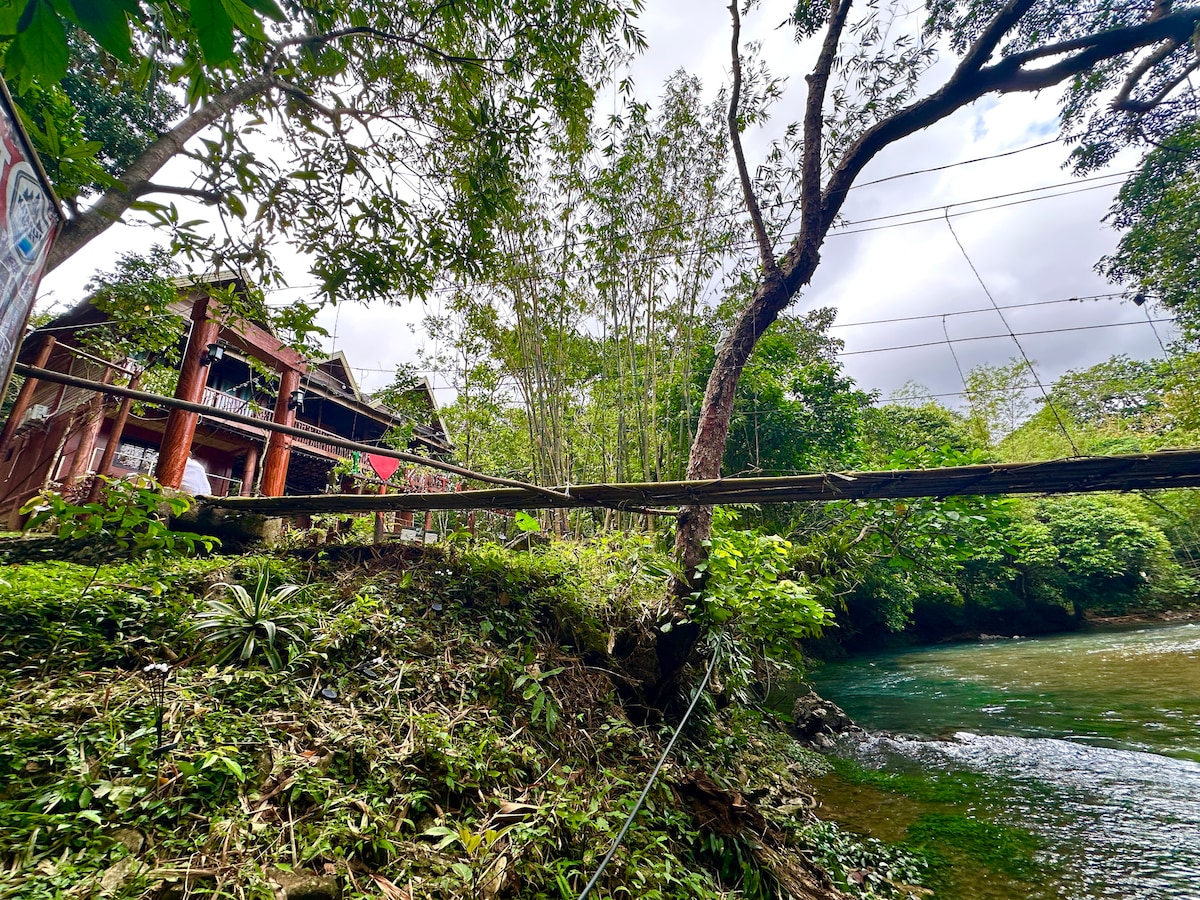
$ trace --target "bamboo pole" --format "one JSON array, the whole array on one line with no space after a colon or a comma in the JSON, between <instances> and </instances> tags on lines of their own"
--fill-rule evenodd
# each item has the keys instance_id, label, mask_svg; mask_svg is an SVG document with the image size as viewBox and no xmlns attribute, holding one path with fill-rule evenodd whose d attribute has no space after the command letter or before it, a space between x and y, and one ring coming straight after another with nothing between
<instances>
[{"instance_id":1,"label":"bamboo pole","mask_svg":"<svg viewBox=\"0 0 1200 900\"><path fill-rule=\"evenodd\" d=\"M823 474L772 478L721 479L706 481L571 486L570 493L549 497L520 489L496 489L462 492L395 494L386 496L317 495L276 498L215 498L205 503L220 508L273 515L287 515L311 512L364 512L429 510L565 508L571 506L600 506L635 509L653 505L680 505L757 504L795 502L823 502L854 499L892 499L1030 493L1062 493L1200 487L1200 450L1182 450L1122 456L1077 458L1031 463L1006 463L945 468Z\"/></svg>"}]
</instances>

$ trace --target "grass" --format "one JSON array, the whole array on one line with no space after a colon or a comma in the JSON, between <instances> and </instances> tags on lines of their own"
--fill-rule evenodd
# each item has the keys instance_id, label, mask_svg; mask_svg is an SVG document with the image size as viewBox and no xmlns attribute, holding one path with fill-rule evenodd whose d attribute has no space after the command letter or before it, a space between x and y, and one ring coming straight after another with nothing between
<instances>
[{"instance_id":1,"label":"grass","mask_svg":"<svg viewBox=\"0 0 1200 900\"><path fill-rule=\"evenodd\" d=\"M290 869L336 879L347 898L385 897L458 898L571 898L578 894L628 812L667 736L665 725L631 723L618 688L627 677L610 648L657 616L663 585L654 550L641 541L513 553L491 546L284 559L248 556L84 566L47 562L7 567L0 583L0 686L9 700L0 707L0 896L157 898L184 891L191 897L272 898L271 873ZM779 887L748 836L714 836L680 801L671 785L698 767L768 811L802 795L822 762L798 748L769 714L709 699L691 725L598 888L597 897L774 897ZM306 585L282 613L305 627L279 672L257 652L239 665L215 665L222 647L200 643L193 626L219 583L256 586L264 566L271 591L289 583ZM773 822L778 857L803 868L802 850L816 846L811 815L796 813ZM155 709L139 672L151 660L172 664L164 709L165 753L156 752ZM862 896L904 896L882 882L854 889ZM833 851L826 860L841 883L851 886ZM855 858L892 853L858 847Z\"/></svg>"}]
</instances>

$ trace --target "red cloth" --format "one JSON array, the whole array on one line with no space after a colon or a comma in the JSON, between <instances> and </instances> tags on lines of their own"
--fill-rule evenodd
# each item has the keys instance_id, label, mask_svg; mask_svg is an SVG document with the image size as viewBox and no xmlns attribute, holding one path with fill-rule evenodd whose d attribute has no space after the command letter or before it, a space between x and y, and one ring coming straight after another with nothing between
<instances>
[{"instance_id":1,"label":"red cloth","mask_svg":"<svg viewBox=\"0 0 1200 900\"><path fill-rule=\"evenodd\" d=\"M387 481L396 471L399 467L401 461L397 459L389 457L385 457L373 454L367 454L368 461L375 472L382 480Z\"/></svg>"}]
</instances>

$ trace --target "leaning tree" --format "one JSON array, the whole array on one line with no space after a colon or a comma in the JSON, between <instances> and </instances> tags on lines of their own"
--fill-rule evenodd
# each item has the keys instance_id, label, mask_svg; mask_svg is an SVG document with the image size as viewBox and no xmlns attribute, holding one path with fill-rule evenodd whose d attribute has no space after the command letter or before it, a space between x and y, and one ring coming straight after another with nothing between
<instances>
[{"instance_id":1,"label":"leaning tree","mask_svg":"<svg viewBox=\"0 0 1200 900\"><path fill-rule=\"evenodd\" d=\"M175 247L201 257L205 264L257 265L259 277L272 274L272 243L281 237L309 256L324 295L365 300L422 294L449 268L473 273L485 258L491 222L512 205L514 174L530 147L552 127L558 138L586 142L592 96L615 61L643 43L632 20L641 0L471 0L218 0L185 4L163 0L22 0L0 8L0 41L6 41L2 68L69 215L47 262L54 269L117 222L138 211L171 231ZM181 195L209 205L215 232L177 207Z\"/></svg>"},{"instance_id":2,"label":"leaning tree","mask_svg":"<svg viewBox=\"0 0 1200 900\"><path fill-rule=\"evenodd\" d=\"M820 263L822 245L858 175L882 150L987 96L1034 92L1063 85L1063 131L1080 131L1073 157L1080 170L1104 164L1124 145L1159 142L1196 116L1196 101L1188 81L1197 64L1200 5L1173 10L1170 0L927 0L923 20L914 25L906 2L866 2L856 11L853 0L803 0L787 5L798 41L815 42L816 60L808 74L798 123L787 134L796 163L783 198L800 206L799 228L783 243L769 231L742 146L740 22L742 15L765 3L731 2L733 87L727 122L761 265L757 284L717 348L690 451L686 477L699 480L719 477L739 379L757 342L812 279ZM684 571L691 574L703 557L712 522L712 508L692 505L681 510L675 548ZM682 596L694 587L686 577L677 581L676 592Z\"/></svg>"}]
</instances>

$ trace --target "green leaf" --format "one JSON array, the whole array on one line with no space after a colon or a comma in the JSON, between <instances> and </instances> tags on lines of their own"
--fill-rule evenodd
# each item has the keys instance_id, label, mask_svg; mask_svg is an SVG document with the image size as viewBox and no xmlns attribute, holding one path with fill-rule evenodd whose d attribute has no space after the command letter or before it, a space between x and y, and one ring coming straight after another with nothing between
<instances>
[{"instance_id":1,"label":"green leaf","mask_svg":"<svg viewBox=\"0 0 1200 900\"><path fill-rule=\"evenodd\" d=\"M83 29L93 36L102 47L118 59L125 62L131 61L132 40L129 25L129 16L136 16L140 13L139 4L134 0L109 0L105 3L94 0L70 0L72 10Z\"/></svg>"},{"instance_id":2,"label":"green leaf","mask_svg":"<svg viewBox=\"0 0 1200 900\"><path fill-rule=\"evenodd\" d=\"M217 65L230 61L233 56L233 22L221 0L192 0L191 7L193 25L196 31L205 62L211 65Z\"/></svg>"},{"instance_id":3,"label":"green leaf","mask_svg":"<svg viewBox=\"0 0 1200 900\"><path fill-rule=\"evenodd\" d=\"M14 36L18 30L19 22L24 16L28 8L38 1L32 0L25 8L16 3L0 7L0 36Z\"/></svg>"},{"instance_id":4,"label":"green leaf","mask_svg":"<svg viewBox=\"0 0 1200 900\"><path fill-rule=\"evenodd\" d=\"M9 47L5 59L6 67L20 72L20 90L24 91L35 81L48 84L60 81L65 74L69 55L64 27L60 18L47 0L36 0L26 12L29 17L28 27L20 31Z\"/></svg>"},{"instance_id":5,"label":"green leaf","mask_svg":"<svg viewBox=\"0 0 1200 900\"><path fill-rule=\"evenodd\" d=\"M228 14L234 26L239 31L246 35L259 41L266 42L267 38L260 18L256 15L254 10L241 0L222 0L223 7Z\"/></svg>"},{"instance_id":6,"label":"green leaf","mask_svg":"<svg viewBox=\"0 0 1200 900\"><path fill-rule=\"evenodd\" d=\"M267 17L279 22L285 21L286 17L284 13L274 0L245 0L247 6Z\"/></svg>"},{"instance_id":7,"label":"green leaf","mask_svg":"<svg viewBox=\"0 0 1200 900\"><path fill-rule=\"evenodd\" d=\"M523 511L518 510L515 514L514 520L517 527L524 533L532 533L540 530L540 525L536 518Z\"/></svg>"}]
</instances>

